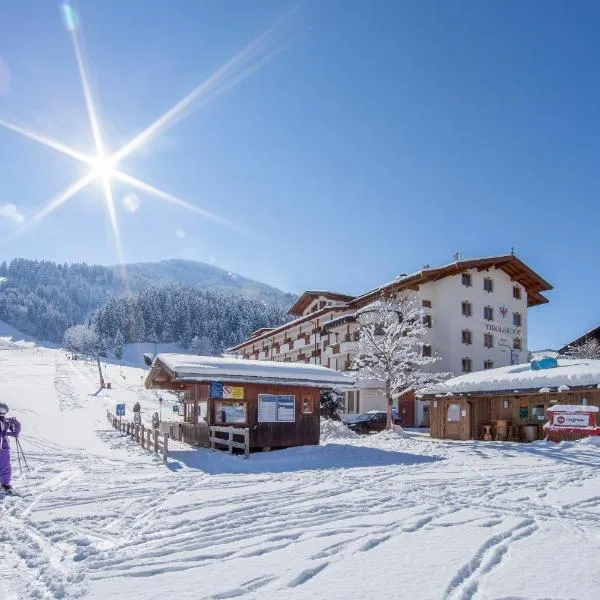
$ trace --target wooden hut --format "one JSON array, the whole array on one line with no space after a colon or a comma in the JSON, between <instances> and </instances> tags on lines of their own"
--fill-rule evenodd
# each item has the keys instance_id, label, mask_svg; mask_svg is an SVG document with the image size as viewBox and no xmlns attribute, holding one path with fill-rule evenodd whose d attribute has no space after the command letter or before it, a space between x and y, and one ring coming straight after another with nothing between
<instances>
[{"instance_id":1,"label":"wooden hut","mask_svg":"<svg viewBox=\"0 0 600 600\"><path fill-rule=\"evenodd\" d=\"M600 360L578 359L542 359L531 363L509 366L462 375L421 391L422 398L430 400L430 429L432 438L465 440L476 439L491 439L521 441L530 441L544 438L543 426L547 419L547 409L554 405L587 405L600 407Z\"/></svg>"},{"instance_id":2,"label":"wooden hut","mask_svg":"<svg viewBox=\"0 0 600 600\"><path fill-rule=\"evenodd\" d=\"M214 427L249 428L249 449L271 449L319 443L320 427L320 391L324 389L353 387L354 380L345 374L318 365L198 356L179 354L158 354L154 360L145 383L147 388L184 392L184 420L182 437L185 442L206 446L207 428Z\"/></svg>"}]
</instances>

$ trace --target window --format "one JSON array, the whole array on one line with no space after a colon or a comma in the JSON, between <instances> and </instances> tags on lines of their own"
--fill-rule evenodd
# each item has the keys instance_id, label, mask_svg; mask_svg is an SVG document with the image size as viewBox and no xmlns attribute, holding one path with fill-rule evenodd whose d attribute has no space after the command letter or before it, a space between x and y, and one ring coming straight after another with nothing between
<instances>
[{"instance_id":1,"label":"window","mask_svg":"<svg viewBox=\"0 0 600 600\"><path fill-rule=\"evenodd\" d=\"M469 330L463 330L462 333L462 343L465 344L472 344L472 332Z\"/></svg>"},{"instance_id":2,"label":"window","mask_svg":"<svg viewBox=\"0 0 600 600\"><path fill-rule=\"evenodd\" d=\"M268 423L271 422L295 422L295 396L291 395L282 395L258 394L258 422Z\"/></svg>"},{"instance_id":3,"label":"window","mask_svg":"<svg viewBox=\"0 0 600 600\"><path fill-rule=\"evenodd\" d=\"M518 286L513 286L513 298L517 299L521 299L521 288Z\"/></svg>"},{"instance_id":4,"label":"window","mask_svg":"<svg viewBox=\"0 0 600 600\"><path fill-rule=\"evenodd\" d=\"M462 371L466 373L468 373L472 371L472 362L470 358L463 358L462 361Z\"/></svg>"},{"instance_id":5,"label":"window","mask_svg":"<svg viewBox=\"0 0 600 600\"><path fill-rule=\"evenodd\" d=\"M448 404L447 415L447 422L459 422L461 413L460 404Z\"/></svg>"},{"instance_id":6,"label":"window","mask_svg":"<svg viewBox=\"0 0 600 600\"><path fill-rule=\"evenodd\" d=\"M220 401L215 403L215 422L218 424L238 424L247 422L247 402L225 401Z\"/></svg>"},{"instance_id":7,"label":"window","mask_svg":"<svg viewBox=\"0 0 600 600\"><path fill-rule=\"evenodd\" d=\"M346 413L356 413L360 412L360 391L356 390L354 391L350 391L346 392Z\"/></svg>"},{"instance_id":8,"label":"window","mask_svg":"<svg viewBox=\"0 0 600 600\"><path fill-rule=\"evenodd\" d=\"M484 363L484 369L492 369L494 365L493 366L493 361L489 360L485 360Z\"/></svg>"},{"instance_id":9,"label":"window","mask_svg":"<svg viewBox=\"0 0 600 600\"><path fill-rule=\"evenodd\" d=\"M470 302L464 301L462 303L462 315L468 317L472 316L472 306Z\"/></svg>"},{"instance_id":10,"label":"window","mask_svg":"<svg viewBox=\"0 0 600 600\"><path fill-rule=\"evenodd\" d=\"M491 292L493 292L493 281L491 278L487 277L485 279L484 277L484 283L483 287L484 291Z\"/></svg>"},{"instance_id":11,"label":"window","mask_svg":"<svg viewBox=\"0 0 600 600\"><path fill-rule=\"evenodd\" d=\"M489 306L485 306L487 307L484 307L484 319L489 321L493 321L494 319L493 308Z\"/></svg>"},{"instance_id":12,"label":"window","mask_svg":"<svg viewBox=\"0 0 600 600\"><path fill-rule=\"evenodd\" d=\"M305 414L312 414L313 412L313 400L312 398L308 396L309 397L303 397L302 406L302 413Z\"/></svg>"},{"instance_id":13,"label":"window","mask_svg":"<svg viewBox=\"0 0 600 600\"><path fill-rule=\"evenodd\" d=\"M517 350L521 350L522 348L521 340L518 338L514 338L513 341L513 349Z\"/></svg>"},{"instance_id":14,"label":"window","mask_svg":"<svg viewBox=\"0 0 600 600\"><path fill-rule=\"evenodd\" d=\"M522 318L520 313L513 313L513 325L517 327L520 327L522 324Z\"/></svg>"},{"instance_id":15,"label":"window","mask_svg":"<svg viewBox=\"0 0 600 600\"><path fill-rule=\"evenodd\" d=\"M532 420L542 421L545 420L545 405L541 404L537 404L532 406L531 412L531 416Z\"/></svg>"},{"instance_id":16,"label":"window","mask_svg":"<svg viewBox=\"0 0 600 600\"><path fill-rule=\"evenodd\" d=\"M432 302L429 300L422 300L422 306L426 308L431 308L432 306Z\"/></svg>"},{"instance_id":17,"label":"window","mask_svg":"<svg viewBox=\"0 0 600 600\"><path fill-rule=\"evenodd\" d=\"M467 287L471 287L472 283L471 274L469 273L462 273L462 285Z\"/></svg>"},{"instance_id":18,"label":"window","mask_svg":"<svg viewBox=\"0 0 600 600\"><path fill-rule=\"evenodd\" d=\"M484 346L488 348L492 348L493 346L493 335L488 333L484 334Z\"/></svg>"},{"instance_id":19,"label":"window","mask_svg":"<svg viewBox=\"0 0 600 600\"><path fill-rule=\"evenodd\" d=\"M429 345L424 345L422 349L422 356L425 357L431 357L432 355L432 347Z\"/></svg>"},{"instance_id":20,"label":"window","mask_svg":"<svg viewBox=\"0 0 600 600\"><path fill-rule=\"evenodd\" d=\"M430 328L432 327L432 319L431 315L424 315L423 318L423 323L425 327Z\"/></svg>"}]
</instances>

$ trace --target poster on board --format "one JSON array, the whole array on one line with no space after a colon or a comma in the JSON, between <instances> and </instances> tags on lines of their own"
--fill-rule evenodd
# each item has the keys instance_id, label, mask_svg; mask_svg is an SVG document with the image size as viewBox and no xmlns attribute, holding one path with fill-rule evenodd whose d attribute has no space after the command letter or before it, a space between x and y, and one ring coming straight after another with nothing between
<instances>
[{"instance_id":1,"label":"poster on board","mask_svg":"<svg viewBox=\"0 0 600 600\"><path fill-rule=\"evenodd\" d=\"M291 395L281 395L259 394L258 399L258 422L268 423L279 422L295 422L295 396Z\"/></svg>"}]
</instances>

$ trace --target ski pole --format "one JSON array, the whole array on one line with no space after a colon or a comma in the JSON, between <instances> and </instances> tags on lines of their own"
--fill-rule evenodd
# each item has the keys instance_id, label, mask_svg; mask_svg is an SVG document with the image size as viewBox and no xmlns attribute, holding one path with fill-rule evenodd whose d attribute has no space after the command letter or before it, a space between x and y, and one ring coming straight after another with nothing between
<instances>
[{"instance_id":1,"label":"ski pole","mask_svg":"<svg viewBox=\"0 0 600 600\"><path fill-rule=\"evenodd\" d=\"M17 443L16 450L17 448L17 456L19 464L20 471L21 475L23 472L22 465L19 448ZM16 438L16 441L18 441L18 438Z\"/></svg>"},{"instance_id":2,"label":"ski pole","mask_svg":"<svg viewBox=\"0 0 600 600\"><path fill-rule=\"evenodd\" d=\"M28 472L30 469L27 462L26 457L23 451L19 438L17 437L16 439L18 451L19 449L23 459Z\"/></svg>"}]
</instances>

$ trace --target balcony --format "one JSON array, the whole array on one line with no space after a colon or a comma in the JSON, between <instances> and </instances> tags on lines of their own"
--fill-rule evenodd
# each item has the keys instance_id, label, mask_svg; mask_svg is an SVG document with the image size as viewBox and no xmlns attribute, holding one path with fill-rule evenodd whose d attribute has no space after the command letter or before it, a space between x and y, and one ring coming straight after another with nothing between
<instances>
[{"instance_id":1,"label":"balcony","mask_svg":"<svg viewBox=\"0 0 600 600\"><path fill-rule=\"evenodd\" d=\"M339 354L341 351L341 344L338 343L331 346L331 354L334 355Z\"/></svg>"},{"instance_id":2,"label":"balcony","mask_svg":"<svg viewBox=\"0 0 600 600\"><path fill-rule=\"evenodd\" d=\"M316 349L311 352L311 357L317 357L321 356L321 351L320 349Z\"/></svg>"}]
</instances>

